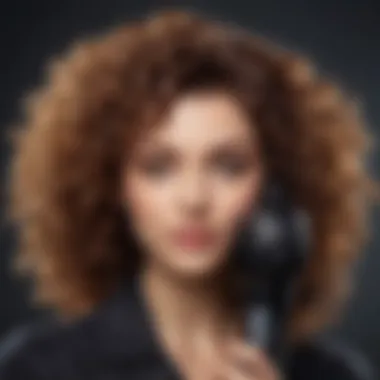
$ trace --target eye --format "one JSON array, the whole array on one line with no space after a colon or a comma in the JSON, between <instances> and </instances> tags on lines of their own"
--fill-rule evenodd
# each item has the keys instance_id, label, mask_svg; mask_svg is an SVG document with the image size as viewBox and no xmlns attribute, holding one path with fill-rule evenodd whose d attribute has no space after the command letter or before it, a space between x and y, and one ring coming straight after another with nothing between
<instances>
[{"instance_id":1,"label":"eye","mask_svg":"<svg viewBox=\"0 0 380 380\"><path fill-rule=\"evenodd\" d=\"M213 166L220 172L229 176L237 176L245 174L252 166L252 163L250 159L244 155L238 154L224 154L214 158Z\"/></svg>"},{"instance_id":2,"label":"eye","mask_svg":"<svg viewBox=\"0 0 380 380\"><path fill-rule=\"evenodd\" d=\"M161 176L165 175L169 173L171 168L167 163L156 162L149 164L149 163L144 166L144 170L147 175L152 176Z\"/></svg>"},{"instance_id":3,"label":"eye","mask_svg":"<svg viewBox=\"0 0 380 380\"><path fill-rule=\"evenodd\" d=\"M156 178L160 178L168 175L172 173L175 167L175 161L171 155L163 154L158 154L156 155L151 155L147 157L141 159L139 165L141 171L147 176Z\"/></svg>"}]
</instances>

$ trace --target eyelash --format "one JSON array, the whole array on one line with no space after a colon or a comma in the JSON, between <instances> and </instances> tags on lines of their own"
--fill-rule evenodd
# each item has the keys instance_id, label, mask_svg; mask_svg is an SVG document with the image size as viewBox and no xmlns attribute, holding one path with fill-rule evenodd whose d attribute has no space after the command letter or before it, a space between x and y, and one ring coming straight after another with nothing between
<instances>
[{"instance_id":1,"label":"eyelash","mask_svg":"<svg viewBox=\"0 0 380 380\"><path fill-rule=\"evenodd\" d=\"M143 168L144 172L150 176L161 176L164 172L166 175L168 171L171 171L167 169L170 168L171 168L172 165L165 162L166 163L162 163L155 161L157 162L151 163L149 163L143 166Z\"/></svg>"},{"instance_id":2,"label":"eyelash","mask_svg":"<svg viewBox=\"0 0 380 380\"><path fill-rule=\"evenodd\" d=\"M243 173L247 170L248 166L246 163L242 162L237 162L233 160L229 161L231 162L226 161L224 162L220 162L219 165L223 172L226 172L235 176Z\"/></svg>"},{"instance_id":3,"label":"eyelash","mask_svg":"<svg viewBox=\"0 0 380 380\"><path fill-rule=\"evenodd\" d=\"M216 166L217 171L221 171L225 174L235 176L242 174L249 168L246 162L242 162L238 160L234 159L221 159L213 162L212 166L213 170ZM173 163L168 161L164 162L160 162L159 160L154 160L153 162L143 165L143 171L150 176L158 177L169 174L173 168Z\"/></svg>"}]
</instances>

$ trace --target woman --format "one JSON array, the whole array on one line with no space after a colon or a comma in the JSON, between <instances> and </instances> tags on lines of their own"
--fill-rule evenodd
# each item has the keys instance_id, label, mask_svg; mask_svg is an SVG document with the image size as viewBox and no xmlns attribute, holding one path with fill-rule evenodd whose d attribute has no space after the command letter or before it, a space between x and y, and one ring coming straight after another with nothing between
<instances>
[{"instance_id":1,"label":"woman","mask_svg":"<svg viewBox=\"0 0 380 380\"><path fill-rule=\"evenodd\" d=\"M316 74L308 62L233 27L213 22L193 14L169 12L119 28L106 36L81 43L53 66L45 86L33 94L16 144L12 183L12 215L21 233L20 265L35 278L37 299L57 311L61 322L52 322L48 327L27 329L4 344L0 375L1 380L26 379L247 379L276 380L282 375L269 355L245 342L240 308L235 307L230 264L240 231L250 213L258 206L270 175L280 179L287 187L295 203L310 215L313 246L301 277L288 328L293 352L288 378L293 379L366 379L365 367L358 369L342 350L317 344L316 334L330 320L344 297L351 266L364 240L365 201L369 198L371 181L363 163L368 137L352 103L340 90Z\"/></svg>"}]
</instances>

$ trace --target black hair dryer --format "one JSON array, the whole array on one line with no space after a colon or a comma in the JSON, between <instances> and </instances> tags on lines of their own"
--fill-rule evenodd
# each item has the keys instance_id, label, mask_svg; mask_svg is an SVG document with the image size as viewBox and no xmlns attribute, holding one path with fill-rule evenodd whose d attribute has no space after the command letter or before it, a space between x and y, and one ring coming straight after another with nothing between
<instances>
[{"instance_id":1,"label":"black hair dryer","mask_svg":"<svg viewBox=\"0 0 380 380\"><path fill-rule=\"evenodd\" d=\"M309 244L310 229L308 217L304 212L294 207L283 188L273 182L266 190L259 208L255 210L241 239L237 254L238 262L243 275L244 283L244 297L246 309L246 336L248 343L259 347L267 352L281 370L285 370L289 349L286 345L286 337L285 330L295 291L295 283L304 264Z\"/></svg>"}]
</instances>

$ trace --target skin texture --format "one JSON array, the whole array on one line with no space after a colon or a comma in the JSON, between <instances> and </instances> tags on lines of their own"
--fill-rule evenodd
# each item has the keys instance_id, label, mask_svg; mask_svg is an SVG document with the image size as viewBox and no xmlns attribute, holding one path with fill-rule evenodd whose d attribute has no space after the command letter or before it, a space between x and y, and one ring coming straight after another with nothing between
<instances>
[{"instance_id":1,"label":"skin texture","mask_svg":"<svg viewBox=\"0 0 380 380\"><path fill-rule=\"evenodd\" d=\"M263 165L259 151L259 141L238 102L230 95L224 92L203 92L186 94L177 100L157 127L142 136L137 143L125 168L122 193L130 224L140 245L144 260L141 282L161 342L186 378L195 379L221 377L227 379L275 379L274 369L265 356L257 350L247 347L239 337L239 323L224 303L218 276L231 254L235 236L248 214L253 210L263 179ZM194 230L207 231L208 239L197 241L178 238L178 231Z\"/></svg>"},{"instance_id":2,"label":"skin texture","mask_svg":"<svg viewBox=\"0 0 380 380\"><path fill-rule=\"evenodd\" d=\"M127 167L124 184L125 202L129 211L130 219L139 239L147 252L149 264L154 263L166 271L195 279L212 274L225 262L228 255L228 249L233 241L239 226L251 210L258 193L262 178L262 168L258 151L258 142L243 112L233 97L223 93L203 93L184 96L178 100L158 127L142 136ZM208 242L179 242L176 235L193 228L202 230L211 235Z\"/></svg>"},{"instance_id":3,"label":"skin texture","mask_svg":"<svg viewBox=\"0 0 380 380\"><path fill-rule=\"evenodd\" d=\"M66 318L76 318L90 314L115 290L122 280L138 274L161 341L183 369L180 353L186 352L192 369L198 367L195 352L202 353L201 358L214 357L223 337L239 337L236 320L226 309L217 284L224 284L220 276L231 251L235 235L246 213L254 210L264 170L284 182L294 202L310 216L313 241L308 262L301 276L289 328L293 343L308 340L334 319L348 293L352 270L367 238L367 212L375 184L365 165L370 138L359 108L352 97L320 73L308 59L232 25L224 24L187 12L165 12L117 28L106 35L80 41L50 64L44 83L27 96L24 116L15 132L13 159L10 172L10 217L20 235L17 262L21 273L33 279L35 301ZM233 139L227 132L249 147L253 162L237 175L225 155L215 155L213 144L222 143L214 137ZM208 244L178 243L178 230L191 228L206 230ZM219 97L204 90L217 88L230 96ZM135 239L142 249L136 251Z\"/></svg>"}]
</instances>

